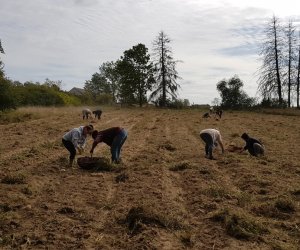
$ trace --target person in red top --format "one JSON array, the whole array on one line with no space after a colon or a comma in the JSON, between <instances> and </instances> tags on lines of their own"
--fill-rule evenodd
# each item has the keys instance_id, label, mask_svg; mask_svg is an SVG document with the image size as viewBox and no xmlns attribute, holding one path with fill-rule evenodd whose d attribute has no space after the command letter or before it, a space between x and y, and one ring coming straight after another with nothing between
<instances>
[{"instance_id":1,"label":"person in red top","mask_svg":"<svg viewBox=\"0 0 300 250\"><path fill-rule=\"evenodd\" d=\"M94 149L97 145L99 143L103 142L110 146L111 150L112 162L115 163L120 163L120 157L121 149L123 145L127 138L128 133L127 132L124 128L117 127L113 127L108 129L100 131L94 130L92 134L92 137L94 140L90 153L93 154Z\"/></svg>"}]
</instances>

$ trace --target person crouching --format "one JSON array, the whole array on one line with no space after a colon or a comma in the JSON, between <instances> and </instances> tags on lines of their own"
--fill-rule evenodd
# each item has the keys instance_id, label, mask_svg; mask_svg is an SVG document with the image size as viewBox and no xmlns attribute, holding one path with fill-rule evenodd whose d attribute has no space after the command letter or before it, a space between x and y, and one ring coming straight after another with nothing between
<instances>
[{"instance_id":1,"label":"person crouching","mask_svg":"<svg viewBox=\"0 0 300 250\"><path fill-rule=\"evenodd\" d=\"M90 152L92 156L94 149L98 144L99 143L103 142L110 146L111 152L111 157L112 163L120 163L120 159L121 149L123 145L127 138L128 133L127 132L124 128L117 127L113 127L108 129L100 131L94 130L92 134L92 137L94 140L91 151Z\"/></svg>"},{"instance_id":2,"label":"person crouching","mask_svg":"<svg viewBox=\"0 0 300 250\"><path fill-rule=\"evenodd\" d=\"M241 154L244 150L248 150L248 151L252 156L256 156L256 157L260 155L264 155L264 151L265 151L264 147L261 142L254 138L251 138L247 133L243 133L241 137L246 143L246 144L242 150L240 152Z\"/></svg>"},{"instance_id":3,"label":"person crouching","mask_svg":"<svg viewBox=\"0 0 300 250\"><path fill-rule=\"evenodd\" d=\"M80 126L79 128L75 128L71 130L64 135L62 139L62 142L65 148L70 152L69 161L69 167L72 167L76 154L76 149L80 155L83 151L86 144L86 141L87 135L91 135L93 131L93 127L92 125L88 125L86 126Z\"/></svg>"}]
</instances>

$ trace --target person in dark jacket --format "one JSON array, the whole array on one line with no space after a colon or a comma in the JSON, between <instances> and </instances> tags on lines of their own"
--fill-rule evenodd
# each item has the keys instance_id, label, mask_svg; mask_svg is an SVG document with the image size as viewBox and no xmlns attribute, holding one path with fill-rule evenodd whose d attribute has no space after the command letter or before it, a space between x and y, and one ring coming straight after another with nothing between
<instances>
[{"instance_id":1,"label":"person in dark jacket","mask_svg":"<svg viewBox=\"0 0 300 250\"><path fill-rule=\"evenodd\" d=\"M90 151L91 155L92 155L95 148L98 144L99 143L103 142L110 146L111 150L111 159L113 163L120 163L120 157L121 149L123 145L127 138L128 133L127 132L124 128L117 127L113 127L108 129L100 131L94 130L92 134L92 137L94 140L92 147Z\"/></svg>"},{"instance_id":2,"label":"person in dark jacket","mask_svg":"<svg viewBox=\"0 0 300 250\"><path fill-rule=\"evenodd\" d=\"M103 110L98 109L96 111L95 109L92 113L95 115L95 119L97 116L98 120L101 119L102 111Z\"/></svg>"},{"instance_id":3,"label":"person in dark jacket","mask_svg":"<svg viewBox=\"0 0 300 250\"><path fill-rule=\"evenodd\" d=\"M264 147L261 143L261 142L256 139L250 137L247 133L243 133L241 137L246 143L246 145L244 147L240 152L243 152L244 150L248 150L249 153L253 156L265 155L264 154Z\"/></svg>"}]
</instances>

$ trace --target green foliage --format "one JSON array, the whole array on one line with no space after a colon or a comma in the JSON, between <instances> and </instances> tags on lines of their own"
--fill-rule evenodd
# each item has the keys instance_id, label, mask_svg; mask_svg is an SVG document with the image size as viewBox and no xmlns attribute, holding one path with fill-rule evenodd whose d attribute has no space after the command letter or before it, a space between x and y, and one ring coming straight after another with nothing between
<instances>
[{"instance_id":1,"label":"green foliage","mask_svg":"<svg viewBox=\"0 0 300 250\"><path fill-rule=\"evenodd\" d=\"M288 105L286 101L284 100L281 101L281 104L277 98L270 98L268 99L264 98L261 102L259 106L266 108L286 108Z\"/></svg>"},{"instance_id":2,"label":"green foliage","mask_svg":"<svg viewBox=\"0 0 300 250\"><path fill-rule=\"evenodd\" d=\"M93 74L91 80L86 81L85 84L85 89L88 94L86 97L86 100L98 101L95 99L99 99L98 95L103 95L104 94L112 96L113 101L116 101L116 97L118 90L118 85L117 85L119 77L117 72L116 70L116 66L114 62L104 62L99 68L99 73L97 72Z\"/></svg>"},{"instance_id":3,"label":"green foliage","mask_svg":"<svg viewBox=\"0 0 300 250\"><path fill-rule=\"evenodd\" d=\"M112 104L113 102L113 96L111 94L103 93L104 94L100 94L96 96L96 101L95 99L96 104Z\"/></svg>"},{"instance_id":4,"label":"green foliage","mask_svg":"<svg viewBox=\"0 0 300 250\"><path fill-rule=\"evenodd\" d=\"M57 91L57 95L63 100L64 105L71 106L77 106L81 105L81 100L76 96L70 95L64 92L59 91L58 93Z\"/></svg>"},{"instance_id":5,"label":"green foliage","mask_svg":"<svg viewBox=\"0 0 300 250\"><path fill-rule=\"evenodd\" d=\"M254 105L255 101L253 98L248 97L248 95L241 89L243 86L243 82L240 80L238 76L234 76L227 81L225 80L220 81L217 85L217 89L220 93L221 99L222 97L221 107L224 108L229 108L234 109L245 108L250 107Z\"/></svg>"},{"instance_id":6,"label":"green foliage","mask_svg":"<svg viewBox=\"0 0 300 250\"><path fill-rule=\"evenodd\" d=\"M25 85L19 86L15 86L14 88L15 96L19 106L34 106L38 105L43 106L50 106L54 105L56 106L60 106L64 105L64 102L62 98L58 95L58 91L53 88L43 85L36 84L29 82L27 82L23 84Z\"/></svg>"},{"instance_id":7,"label":"green foliage","mask_svg":"<svg viewBox=\"0 0 300 250\"><path fill-rule=\"evenodd\" d=\"M3 76L5 75L0 75L0 110L2 111L17 107L16 106L16 103L14 98L13 95L13 90L12 85L10 81Z\"/></svg>"},{"instance_id":8,"label":"green foliage","mask_svg":"<svg viewBox=\"0 0 300 250\"><path fill-rule=\"evenodd\" d=\"M132 104L138 102L141 107L147 100L146 94L148 90L151 90L154 83L154 75L153 77L154 69L152 64L150 61L150 56L148 53L148 49L142 44L138 44L130 49L125 51L123 56L117 63L117 70L120 77L119 96L122 103L127 103Z\"/></svg>"}]
</instances>

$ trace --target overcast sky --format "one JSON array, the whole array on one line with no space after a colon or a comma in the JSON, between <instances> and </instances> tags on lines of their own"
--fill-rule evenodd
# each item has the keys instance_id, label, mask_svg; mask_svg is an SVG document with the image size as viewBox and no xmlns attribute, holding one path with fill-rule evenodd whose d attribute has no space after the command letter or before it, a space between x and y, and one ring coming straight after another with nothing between
<instances>
[{"instance_id":1,"label":"overcast sky","mask_svg":"<svg viewBox=\"0 0 300 250\"><path fill-rule=\"evenodd\" d=\"M152 52L152 43L160 31L164 31L172 41L170 45L173 50L174 59L183 61L177 67L178 72L182 79L178 82L181 86L178 97L189 99L191 103L201 104L206 103L211 104L212 100L219 95L216 89L216 84L223 79L228 79L236 74L243 80L245 90L249 96L256 97L257 83L256 71L260 65L258 54L258 48L266 21L276 14L283 22L290 19L299 24L300 16L300 1L292 0L279 1L251 0L231 0L225 1L215 0L65 0L0 0L0 38L6 54L1 54L1 59L5 64L6 75L12 80L25 81L44 82L46 78L62 81L64 90L69 90L73 87L84 87L84 81L89 80L103 62L116 61L122 55L124 51L142 42Z\"/></svg>"}]
</instances>

